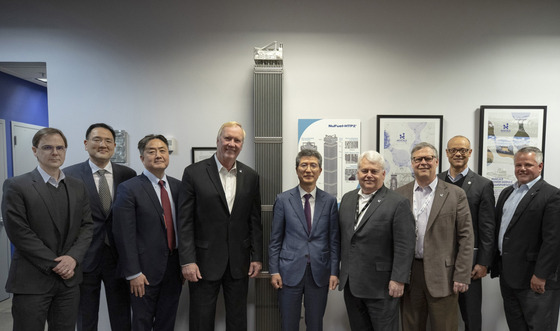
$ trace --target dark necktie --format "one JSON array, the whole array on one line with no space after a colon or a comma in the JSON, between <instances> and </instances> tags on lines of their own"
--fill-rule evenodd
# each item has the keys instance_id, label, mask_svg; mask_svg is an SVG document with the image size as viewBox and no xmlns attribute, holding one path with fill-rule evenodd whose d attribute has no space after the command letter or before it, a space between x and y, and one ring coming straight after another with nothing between
<instances>
[{"instance_id":1,"label":"dark necktie","mask_svg":"<svg viewBox=\"0 0 560 331\"><path fill-rule=\"evenodd\" d=\"M310 234L312 226L311 212L311 208L309 200L312 195L310 194L306 194L304 195L305 201L304 211L307 223L308 231Z\"/></svg>"},{"instance_id":2,"label":"dark necktie","mask_svg":"<svg viewBox=\"0 0 560 331\"><path fill-rule=\"evenodd\" d=\"M99 174L99 195L101 202L102 207L106 217L107 215L108 217L111 207L112 200L108 183L106 177L105 179L105 174L108 170L100 169L96 172Z\"/></svg>"},{"instance_id":3,"label":"dark necktie","mask_svg":"<svg viewBox=\"0 0 560 331\"><path fill-rule=\"evenodd\" d=\"M161 198L161 202L164 212L164 219L167 232L167 236L168 246L171 251L175 248L175 236L173 222L171 205L167 191L164 186L164 182L161 180L159 180L159 184L161 189L160 194Z\"/></svg>"}]
</instances>

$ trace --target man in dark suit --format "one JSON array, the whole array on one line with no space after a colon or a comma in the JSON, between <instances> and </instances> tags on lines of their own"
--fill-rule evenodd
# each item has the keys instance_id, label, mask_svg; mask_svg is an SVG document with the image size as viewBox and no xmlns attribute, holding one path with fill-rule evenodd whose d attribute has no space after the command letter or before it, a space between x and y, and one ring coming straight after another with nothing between
<instances>
[{"instance_id":1,"label":"man in dark suit","mask_svg":"<svg viewBox=\"0 0 560 331\"><path fill-rule=\"evenodd\" d=\"M492 262L494 246L495 215L494 210L495 202L493 186L493 182L473 172L467 165L472 152L469 140L463 136L455 136L448 141L446 152L450 165L449 170L438 174L439 179L456 185L464 190L466 194L472 219L474 234L474 245L473 264L471 274L471 283L468 291L459 294L459 306L466 331L480 331L482 323L481 311L482 301L482 278L486 276L488 269Z\"/></svg>"},{"instance_id":2,"label":"man in dark suit","mask_svg":"<svg viewBox=\"0 0 560 331\"><path fill-rule=\"evenodd\" d=\"M344 297L351 329L355 331L378 330L397 331L399 326L399 298L403 295L405 284L409 282L410 271L415 249L415 222L407 199L384 186L385 173L383 157L377 151L366 151L358 158L358 180L361 188L346 193L342 199L339 212L342 249L340 283L339 289L344 291Z\"/></svg>"},{"instance_id":3,"label":"man in dark suit","mask_svg":"<svg viewBox=\"0 0 560 331\"><path fill-rule=\"evenodd\" d=\"M405 287L405 292L402 301L402 322L403 331L418 330L425 330L428 317L433 331L452 331L458 329L458 293L466 292L470 283L473 255L474 236L466 194L461 188L437 179L438 155L436 148L428 143L422 142L413 147L411 161L416 180L399 188L396 191L408 198L416 221L416 240L415 257L412 266L410 285Z\"/></svg>"},{"instance_id":4,"label":"man in dark suit","mask_svg":"<svg viewBox=\"0 0 560 331\"><path fill-rule=\"evenodd\" d=\"M279 305L282 321L282 330L287 331L299 330L302 297L304 297L306 330L317 331L323 330L323 320L329 289L334 290L338 284L340 245L337 204L337 199L315 186L322 171L322 155L314 150L301 150L296 157L296 171L299 181L299 186L278 195L274 204L272 227L269 246L269 265L272 286L278 290Z\"/></svg>"},{"instance_id":5,"label":"man in dark suit","mask_svg":"<svg viewBox=\"0 0 560 331\"><path fill-rule=\"evenodd\" d=\"M174 330L178 303L182 287L182 282L177 247L177 224L184 215L185 199L184 186L180 181L165 174L165 170L169 164L168 140L162 135L147 135L138 142L140 158L145 168L142 174L119 185L113 209L113 233L119 256L119 273L129 281L133 314L133 330Z\"/></svg>"},{"instance_id":6,"label":"man in dark suit","mask_svg":"<svg viewBox=\"0 0 560 331\"><path fill-rule=\"evenodd\" d=\"M83 274L83 281L80 287L80 301L77 325L78 331L97 330L101 283L104 283L111 330L131 330L130 299L128 285L124 279L119 277L116 272L117 260L117 254L112 233L112 217L111 206L118 184L136 176L136 172L128 167L110 162L116 148L115 133L112 127L104 123L94 123L87 129L84 142L85 148L89 155L89 159L84 162L73 165L64 169L65 174L81 180L87 188L94 224L93 239L82 264Z\"/></svg>"},{"instance_id":7,"label":"man in dark suit","mask_svg":"<svg viewBox=\"0 0 560 331\"><path fill-rule=\"evenodd\" d=\"M43 128L34 135L32 142L32 150L40 165L31 172L6 180L3 187L2 215L7 234L15 249L6 286L7 292L13 293L12 306L13 330L43 330L47 320L50 330L74 330L78 311L79 295L79 285L82 280L81 263L91 241L93 225L86 188L81 182L64 174L60 169L65 159L67 140L60 130L52 128Z\"/></svg>"},{"instance_id":8,"label":"man in dark suit","mask_svg":"<svg viewBox=\"0 0 560 331\"><path fill-rule=\"evenodd\" d=\"M491 277L500 277L500 285L506 319L510 330L528 330L551 331L556 330L560 306L560 282L558 278L560 262L560 191L543 180L541 176L543 165L543 153L537 147L524 147L516 152L514 156L515 175L517 182L503 190L499 196L496 211L496 237L497 247L494 262L491 269Z\"/></svg>"},{"instance_id":9,"label":"man in dark suit","mask_svg":"<svg viewBox=\"0 0 560 331\"><path fill-rule=\"evenodd\" d=\"M247 327L247 303L248 277L255 278L262 268L262 260L263 252L259 181L259 176L254 170L236 160L242 148L246 133L238 122L227 122L222 125L218 133L216 154L208 159L190 165L184 170L183 181L187 187L187 205L185 222L179 224L179 248L183 276L189 281L190 301L189 330L194 331L203 330L214 331L214 325L217 297L221 286L223 290L226 309L226 327L228 331L245 331Z\"/></svg>"}]
</instances>

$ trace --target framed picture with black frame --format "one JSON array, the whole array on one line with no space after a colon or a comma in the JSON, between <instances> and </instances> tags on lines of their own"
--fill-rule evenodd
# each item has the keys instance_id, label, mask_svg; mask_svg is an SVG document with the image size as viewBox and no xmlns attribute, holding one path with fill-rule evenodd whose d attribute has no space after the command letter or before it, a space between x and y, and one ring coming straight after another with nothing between
<instances>
[{"instance_id":1,"label":"framed picture with black frame","mask_svg":"<svg viewBox=\"0 0 560 331\"><path fill-rule=\"evenodd\" d=\"M411 151L414 146L421 142L428 142L438 149L438 151L441 155L442 142L443 120L443 115L427 115L423 116L413 115L377 115L377 151L384 157L386 174L385 179L385 185L389 188L393 190L414 180L414 174L411 163ZM436 172L441 172L441 161Z\"/></svg>"},{"instance_id":2,"label":"framed picture with black frame","mask_svg":"<svg viewBox=\"0 0 560 331\"><path fill-rule=\"evenodd\" d=\"M493 181L496 199L504 188L516 182L513 159L516 152L521 148L527 146L538 147L544 154L545 142L547 106L518 106L494 105L494 106L480 106L480 136L479 161L479 174Z\"/></svg>"},{"instance_id":3,"label":"framed picture with black frame","mask_svg":"<svg viewBox=\"0 0 560 331\"><path fill-rule=\"evenodd\" d=\"M205 159L207 159L210 157L216 152L217 148L215 147L192 147L191 153L192 159L192 163L195 163Z\"/></svg>"}]
</instances>

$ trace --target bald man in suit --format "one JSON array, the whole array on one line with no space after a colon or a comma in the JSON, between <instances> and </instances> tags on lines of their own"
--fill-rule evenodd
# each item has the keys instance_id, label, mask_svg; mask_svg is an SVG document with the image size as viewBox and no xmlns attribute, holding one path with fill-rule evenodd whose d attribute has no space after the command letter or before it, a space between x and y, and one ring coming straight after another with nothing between
<instances>
[{"instance_id":1,"label":"bald man in suit","mask_svg":"<svg viewBox=\"0 0 560 331\"><path fill-rule=\"evenodd\" d=\"M494 250L495 208L495 199L492 181L473 172L467 165L472 152L470 141L465 136L455 136L448 141L446 152L450 165L450 169L437 175L439 179L462 188L466 193L472 220L474 235L474 247L473 264L471 274L471 283L467 292L459 294L459 304L466 331L480 331L482 327L482 280L486 275L491 264Z\"/></svg>"}]
</instances>

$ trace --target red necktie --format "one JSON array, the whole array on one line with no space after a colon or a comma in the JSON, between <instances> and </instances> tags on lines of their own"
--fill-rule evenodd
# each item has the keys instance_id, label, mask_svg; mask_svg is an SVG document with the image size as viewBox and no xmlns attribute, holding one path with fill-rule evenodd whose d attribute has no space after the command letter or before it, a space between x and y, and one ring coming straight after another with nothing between
<instances>
[{"instance_id":1,"label":"red necktie","mask_svg":"<svg viewBox=\"0 0 560 331\"><path fill-rule=\"evenodd\" d=\"M164 186L164 182L161 180L157 183L159 183L161 189L160 194L161 198L161 202L164 212L164 218L165 224L167 231L167 236L168 246L171 251L175 248L175 236L173 222L172 212L171 205L167 191Z\"/></svg>"}]
</instances>

